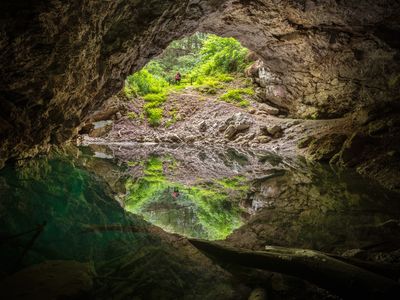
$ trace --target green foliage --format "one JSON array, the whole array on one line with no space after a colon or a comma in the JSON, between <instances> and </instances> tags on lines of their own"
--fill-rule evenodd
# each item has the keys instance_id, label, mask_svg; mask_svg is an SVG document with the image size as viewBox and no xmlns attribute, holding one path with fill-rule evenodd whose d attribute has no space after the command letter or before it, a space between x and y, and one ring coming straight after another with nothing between
<instances>
[{"instance_id":1,"label":"green foliage","mask_svg":"<svg viewBox=\"0 0 400 300\"><path fill-rule=\"evenodd\" d=\"M163 93L158 93L160 94L148 94L142 98L147 102L156 103L162 104L166 100L167 96L167 95Z\"/></svg>"},{"instance_id":2,"label":"green foliage","mask_svg":"<svg viewBox=\"0 0 400 300\"><path fill-rule=\"evenodd\" d=\"M201 56L201 62L193 72L196 73L208 75L241 72L243 72L247 65L246 58L248 51L246 48L242 47L240 43L234 38L224 38L213 35L209 35L205 41L203 46L200 52Z\"/></svg>"},{"instance_id":3,"label":"green foliage","mask_svg":"<svg viewBox=\"0 0 400 300\"><path fill-rule=\"evenodd\" d=\"M161 108L145 108L145 112L149 122L151 126L158 126L160 125L163 113L163 109Z\"/></svg>"},{"instance_id":4,"label":"green foliage","mask_svg":"<svg viewBox=\"0 0 400 300\"><path fill-rule=\"evenodd\" d=\"M254 94L254 90L250 88L243 88L241 89L233 89L228 91L220 97L220 99L226 102L236 104L242 107L246 107L250 105L249 101L243 98L244 95L252 95Z\"/></svg>"},{"instance_id":5,"label":"green foliage","mask_svg":"<svg viewBox=\"0 0 400 300\"><path fill-rule=\"evenodd\" d=\"M126 184L128 195L126 199L126 209L136 214L142 214L146 220L150 220L157 225L175 232L179 232L179 224L171 225L169 214L167 225L162 218L154 218L154 214L149 211L149 207L153 207L159 205L165 205L172 206L176 200L180 211L185 207L190 207L195 211L195 215L190 221L195 223L188 228L190 224L186 224L184 229L186 235L211 239L223 239L235 229L241 225L240 214L240 210L238 206L234 207L229 192L239 193L241 199L247 191L246 182L243 177L225 178L215 182L215 184L199 186L186 186L182 184L169 181L164 174L164 168L173 171L176 166L173 159L166 157L160 157L152 156L144 164L143 176L135 180L129 179ZM173 199L170 191L179 190L180 195L178 199ZM179 215L173 217L179 220L183 216Z\"/></svg>"},{"instance_id":6,"label":"green foliage","mask_svg":"<svg viewBox=\"0 0 400 300\"><path fill-rule=\"evenodd\" d=\"M137 72L127 78L125 86L125 93L129 96L143 96L152 93L156 94L163 92L168 85L168 83L161 77L150 73L148 69L145 68Z\"/></svg>"},{"instance_id":7,"label":"green foliage","mask_svg":"<svg viewBox=\"0 0 400 300\"><path fill-rule=\"evenodd\" d=\"M223 84L232 82L236 73L243 72L247 64L246 57L248 53L247 49L241 46L239 42L233 38L224 38L213 35L197 33L192 36L176 41L172 42L168 48L157 58L151 61L141 70L132 75L127 78L124 90L127 95L133 97L142 96L146 102L144 110L149 122L153 126L157 126L161 123L163 114L162 107L168 96L172 92L181 90L188 86L195 86L197 90L205 94L216 94L223 88ZM237 96L228 95L224 101L230 102L242 106L248 106L248 101ZM180 85L174 84L174 77L177 71L181 72L182 78ZM169 126L177 120L171 119L165 124Z\"/></svg>"}]
</instances>

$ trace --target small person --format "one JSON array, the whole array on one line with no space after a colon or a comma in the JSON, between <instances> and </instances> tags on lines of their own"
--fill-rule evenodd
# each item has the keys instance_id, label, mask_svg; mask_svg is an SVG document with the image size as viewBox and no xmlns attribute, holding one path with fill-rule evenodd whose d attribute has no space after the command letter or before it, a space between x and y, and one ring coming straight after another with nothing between
<instances>
[{"instance_id":1,"label":"small person","mask_svg":"<svg viewBox=\"0 0 400 300\"><path fill-rule=\"evenodd\" d=\"M178 71L175 76L175 84L180 84L181 79L181 75Z\"/></svg>"}]
</instances>

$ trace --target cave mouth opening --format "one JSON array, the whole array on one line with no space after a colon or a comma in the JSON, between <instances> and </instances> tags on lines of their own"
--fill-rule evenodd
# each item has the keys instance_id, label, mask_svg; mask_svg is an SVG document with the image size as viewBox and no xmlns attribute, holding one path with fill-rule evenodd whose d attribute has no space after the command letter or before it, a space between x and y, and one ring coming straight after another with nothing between
<instances>
[{"instance_id":1,"label":"cave mouth opening","mask_svg":"<svg viewBox=\"0 0 400 300\"><path fill-rule=\"evenodd\" d=\"M90 118L90 125L83 128L80 134L88 134L86 142L91 143L91 138L102 138L111 142L127 141L140 143L144 142L192 144L198 143L225 144L234 144L246 142L248 146L266 142L280 134L277 128L271 133L265 128L260 128L263 121L258 116L278 115L285 112L261 102L265 100L260 97L260 74L265 76L265 69L256 54L243 46L239 41L232 37L223 37L213 34L200 32L195 33L171 42L160 55L149 61L143 68L127 77L122 91L110 100Z\"/></svg>"}]
</instances>

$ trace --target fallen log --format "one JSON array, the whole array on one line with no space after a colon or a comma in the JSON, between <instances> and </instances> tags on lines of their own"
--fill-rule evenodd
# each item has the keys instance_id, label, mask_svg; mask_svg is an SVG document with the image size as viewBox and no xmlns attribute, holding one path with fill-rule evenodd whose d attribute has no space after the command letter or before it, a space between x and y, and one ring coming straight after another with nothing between
<instances>
[{"instance_id":1,"label":"fallen log","mask_svg":"<svg viewBox=\"0 0 400 300\"><path fill-rule=\"evenodd\" d=\"M188 239L192 244L201 251L214 257L220 261L241 266L271 271L293 276L306 280L319 286L344 299L399 299L400 295L400 285L395 281L351 264L345 262L316 251L299 249L284 248L280 247L275 249L272 247L264 251L253 251L225 246L215 242L211 242L197 239Z\"/></svg>"}]
</instances>

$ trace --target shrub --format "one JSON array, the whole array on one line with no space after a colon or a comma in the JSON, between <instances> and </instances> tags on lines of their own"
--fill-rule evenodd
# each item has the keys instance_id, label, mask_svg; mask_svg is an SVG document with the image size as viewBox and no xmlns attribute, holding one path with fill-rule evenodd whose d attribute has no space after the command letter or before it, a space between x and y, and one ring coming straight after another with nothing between
<instances>
[{"instance_id":1,"label":"shrub","mask_svg":"<svg viewBox=\"0 0 400 300\"><path fill-rule=\"evenodd\" d=\"M163 111L163 109L161 108L146 108L145 111L150 125L153 126L159 126L161 122Z\"/></svg>"},{"instance_id":2,"label":"shrub","mask_svg":"<svg viewBox=\"0 0 400 300\"><path fill-rule=\"evenodd\" d=\"M143 99L147 102L153 102L162 103L166 100L167 96L165 93L162 93L158 94L148 94L143 97Z\"/></svg>"}]
</instances>

